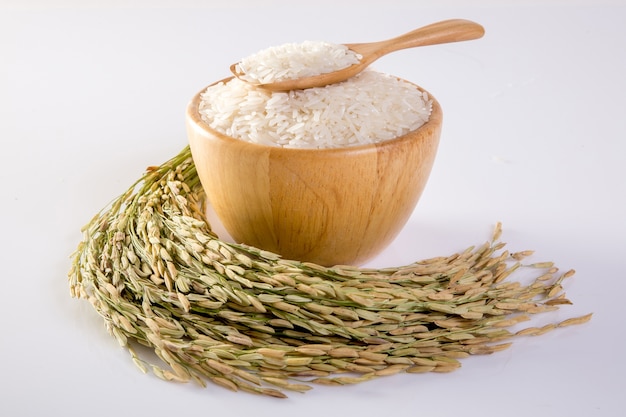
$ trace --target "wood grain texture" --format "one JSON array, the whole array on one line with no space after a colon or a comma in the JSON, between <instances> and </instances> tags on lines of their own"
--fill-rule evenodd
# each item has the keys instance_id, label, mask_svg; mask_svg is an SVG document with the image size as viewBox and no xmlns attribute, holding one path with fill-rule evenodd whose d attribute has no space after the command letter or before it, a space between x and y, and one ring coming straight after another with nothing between
<instances>
[{"instance_id":1,"label":"wood grain texture","mask_svg":"<svg viewBox=\"0 0 626 417\"><path fill-rule=\"evenodd\" d=\"M278 253L287 258L313 262L324 265L348 264L355 265L361 264L378 254L396 237L413 211L425 187L437 152L442 122L442 113L439 103L433 100L433 110L429 121L419 129L402 137L377 144L335 149L292 149L259 145L228 137L215 131L202 121L198 111L200 97L198 93L188 105L186 117L189 142L199 176L209 201L226 229L236 241Z\"/></svg>"}]
</instances>

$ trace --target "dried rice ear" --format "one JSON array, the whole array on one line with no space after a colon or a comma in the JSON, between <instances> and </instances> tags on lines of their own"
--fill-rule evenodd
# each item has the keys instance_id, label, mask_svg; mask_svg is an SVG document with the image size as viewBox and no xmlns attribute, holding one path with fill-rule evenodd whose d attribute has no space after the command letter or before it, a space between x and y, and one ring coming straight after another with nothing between
<instances>
[{"instance_id":1,"label":"dried rice ear","mask_svg":"<svg viewBox=\"0 0 626 417\"><path fill-rule=\"evenodd\" d=\"M514 336L537 335L591 320L590 313L537 327L518 328L519 324L534 315L552 311L570 303L563 291L564 280L574 275L572 270L559 274L552 262L519 263L530 251L509 253L499 241L499 224L491 241L455 254L427 259L404 266L376 270L345 266L328 267L281 258L276 254L245 245L230 244L216 237L204 213L202 188L188 147L162 166L150 167L143 177L84 226L84 240L79 243L68 276L71 296L88 300L117 341L129 351L132 361L144 372L151 370L158 377L168 381L193 381L203 386L209 381L225 388L284 398L286 390L304 393L312 384L339 385L359 383L396 373L449 372L458 369L461 359L477 354L491 354L507 348ZM525 267L536 272L522 281L512 281L512 274ZM161 361L141 357L136 345L151 348Z\"/></svg>"}]
</instances>

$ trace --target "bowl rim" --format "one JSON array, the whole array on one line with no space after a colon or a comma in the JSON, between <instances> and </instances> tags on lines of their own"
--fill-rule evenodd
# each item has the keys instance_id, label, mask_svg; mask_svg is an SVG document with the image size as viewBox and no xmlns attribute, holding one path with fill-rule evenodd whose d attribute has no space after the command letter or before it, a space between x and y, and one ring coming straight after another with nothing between
<instances>
[{"instance_id":1,"label":"bowl rim","mask_svg":"<svg viewBox=\"0 0 626 417\"><path fill-rule=\"evenodd\" d=\"M440 104L431 93L415 83L399 78L413 85L421 91L426 93L432 102L431 107L431 112L427 121L418 128L403 135L390 139L384 140L374 143L355 145L327 148L302 148L267 145L253 142L229 136L222 133L209 126L202 118L199 111L199 107L201 100L201 95L210 87L219 83L226 83L236 77L232 76L215 82L208 85L195 94L188 104L186 112L186 117L195 125L209 132L217 139L234 144L244 144L256 147L257 150L278 151L289 153L339 153L347 151L354 152L374 150L384 147L397 145L401 142L410 141L414 139L415 133L428 128L436 128L441 126L443 119L443 113Z\"/></svg>"}]
</instances>

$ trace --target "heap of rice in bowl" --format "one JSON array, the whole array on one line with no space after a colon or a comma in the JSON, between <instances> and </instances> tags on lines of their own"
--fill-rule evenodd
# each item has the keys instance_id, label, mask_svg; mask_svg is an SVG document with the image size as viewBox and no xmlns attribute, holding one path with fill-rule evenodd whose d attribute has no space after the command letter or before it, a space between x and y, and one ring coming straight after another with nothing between
<instances>
[{"instance_id":1,"label":"heap of rice in bowl","mask_svg":"<svg viewBox=\"0 0 626 417\"><path fill-rule=\"evenodd\" d=\"M396 138L416 129L428 121L431 112L432 102L426 92L420 90L415 85L391 75L369 69L343 82L322 87L284 92L271 92L251 85L236 78L210 86L202 93L199 111L204 122L217 131L231 137L259 144L295 148L333 148L375 143Z\"/></svg>"}]
</instances>

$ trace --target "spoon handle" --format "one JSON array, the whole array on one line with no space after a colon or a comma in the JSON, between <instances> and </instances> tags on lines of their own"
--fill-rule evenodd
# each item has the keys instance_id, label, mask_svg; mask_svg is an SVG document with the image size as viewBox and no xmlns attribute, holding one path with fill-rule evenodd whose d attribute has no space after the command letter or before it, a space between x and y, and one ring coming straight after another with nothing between
<instances>
[{"instance_id":1,"label":"spoon handle","mask_svg":"<svg viewBox=\"0 0 626 417\"><path fill-rule=\"evenodd\" d=\"M370 63L382 56L394 51L415 47L477 39L484 35L484 29L480 24L464 19L452 19L438 22L419 28L394 38L377 42L352 44L346 45L352 50L363 55L364 59L368 59Z\"/></svg>"}]
</instances>

